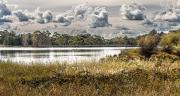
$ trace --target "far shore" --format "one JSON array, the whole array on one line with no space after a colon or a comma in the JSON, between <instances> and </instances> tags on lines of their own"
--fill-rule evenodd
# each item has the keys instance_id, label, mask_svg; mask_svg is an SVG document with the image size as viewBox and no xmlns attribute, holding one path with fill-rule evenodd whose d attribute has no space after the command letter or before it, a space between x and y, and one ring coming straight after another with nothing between
<instances>
[{"instance_id":1,"label":"far shore","mask_svg":"<svg viewBox=\"0 0 180 96\"><path fill-rule=\"evenodd\" d=\"M59 46L53 45L49 45L51 46L46 45L36 46L19 46L5 45L7 46L3 45L0 45L0 49L2 47L31 47L35 48L48 47L138 47L140 46L128 45L78 45L77 46L75 45L70 46L72 45L63 45L61 46L57 45Z\"/></svg>"}]
</instances>

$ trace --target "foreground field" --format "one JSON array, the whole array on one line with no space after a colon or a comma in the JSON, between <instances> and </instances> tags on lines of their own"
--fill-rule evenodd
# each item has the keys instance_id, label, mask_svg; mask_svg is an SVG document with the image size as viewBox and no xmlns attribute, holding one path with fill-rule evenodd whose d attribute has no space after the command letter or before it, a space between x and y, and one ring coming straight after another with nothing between
<instances>
[{"instance_id":1,"label":"foreground field","mask_svg":"<svg viewBox=\"0 0 180 96\"><path fill-rule=\"evenodd\" d=\"M119 56L109 57L99 62L86 62L79 64L74 64L70 65L66 64L51 64L43 65L41 64L23 65L14 64L10 62L0 62L0 96L180 96L180 62L178 57L166 54L160 55L154 55L150 60L146 61L143 60L139 57L133 57L133 54L131 54L131 57L127 56Z\"/></svg>"}]
</instances>

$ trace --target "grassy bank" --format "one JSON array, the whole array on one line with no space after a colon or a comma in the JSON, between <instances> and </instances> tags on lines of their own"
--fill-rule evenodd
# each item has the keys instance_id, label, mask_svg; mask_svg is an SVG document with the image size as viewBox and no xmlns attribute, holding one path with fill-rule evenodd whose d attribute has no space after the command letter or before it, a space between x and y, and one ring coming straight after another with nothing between
<instances>
[{"instance_id":1,"label":"grassy bank","mask_svg":"<svg viewBox=\"0 0 180 96\"><path fill-rule=\"evenodd\" d=\"M79 64L70 64L72 65L64 64L54 64L44 65L40 64L26 65L22 65L14 64L10 62L0 62L0 96L180 96L180 61L178 57L164 53L154 55L150 60L146 61L142 60L143 59L135 54L133 55L132 53L129 55L123 55L111 57L104 59L97 63L95 62L86 62Z\"/></svg>"}]
</instances>

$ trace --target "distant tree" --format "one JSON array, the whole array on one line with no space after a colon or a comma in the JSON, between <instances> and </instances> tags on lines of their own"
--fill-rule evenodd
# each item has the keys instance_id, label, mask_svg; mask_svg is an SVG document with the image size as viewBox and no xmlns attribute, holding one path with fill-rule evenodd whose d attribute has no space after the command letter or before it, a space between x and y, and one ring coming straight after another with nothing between
<instances>
[{"instance_id":1,"label":"distant tree","mask_svg":"<svg viewBox=\"0 0 180 96\"><path fill-rule=\"evenodd\" d=\"M0 31L0 44L3 44L4 42L5 37L10 33L6 30L4 31Z\"/></svg>"},{"instance_id":2,"label":"distant tree","mask_svg":"<svg viewBox=\"0 0 180 96\"><path fill-rule=\"evenodd\" d=\"M79 35L75 36L74 35L71 39L70 37L69 44L69 45L73 45L77 46L80 45L84 45L83 42L83 37L82 37Z\"/></svg>"},{"instance_id":3,"label":"distant tree","mask_svg":"<svg viewBox=\"0 0 180 96\"><path fill-rule=\"evenodd\" d=\"M16 41L15 45L20 46L22 46L23 39L23 35L21 34L15 36L15 41Z\"/></svg>"},{"instance_id":4,"label":"distant tree","mask_svg":"<svg viewBox=\"0 0 180 96\"><path fill-rule=\"evenodd\" d=\"M39 31L35 31L34 33L33 31L32 38L32 46L37 46L35 47L39 46L39 44L40 38L43 38L41 37L40 36L41 32Z\"/></svg>"},{"instance_id":5,"label":"distant tree","mask_svg":"<svg viewBox=\"0 0 180 96\"><path fill-rule=\"evenodd\" d=\"M50 32L48 31L42 31L44 32L39 31L35 31L32 35L32 45L35 46L47 46L51 45L51 41Z\"/></svg>"},{"instance_id":6,"label":"distant tree","mask_svg":"<svg viewBox=\"0 0 180 96\"><path fill-rule=\"evenodd\" d=\"M28 46L32 45L32 37L31 33L27 33L29 34L23 34L23 38L22 42L24 46Z\"/></svg>"},{"instance_id":7,"label":"distant tree","mask_svg":"<svg viewBox=\"0 0 180 96\"><path fill-rule=\"evenodd\" d=\"M111 39L104 39L103 37L95 35L87 34L86 32L82 32L84 33L79 35L73 36L71 36L67 34L59 34L58 32L54 32L53 34L48 31L36 31L32 33L22 34L18 34L14 32L9 32L6 30L4 31L0 31L0 44L3 45L14 45L21 46L19 45L28 46L43 46L60 45L70 45L74 46L89 45L136 45L136 39L134 38L122 37L118 37Z\"/></svg>"},{"instance_id":8,"label":"distant tree","mask_svg":"<svg viewBox=\"0 0 180 96\"><path fill-rule=\"evenodd\" d=\"M51 40L52 44L55 45L69 45L69 38L70 38L72 37L66 34L62 34L62 35L56 32L52 35Z\"/></svg>"},{"instance_id":9,"label":"distant tree","mask_svg":"<svg viewBox=\"0 0 180 96\"><path fill-rule=\"evenodd\" d=\"M51 33L48 31L43 31L42 34L42 39L41 37L42 45L48 45L48 46L52 45L51 38Z\"/></svg>"},{"instance_id":10,"label":"distant tree","mask_svg":"<svg viewBox=\"0 0 180 96\"><path fill-rule=\"evenodd\" d=\"M95 35L92 37L96 40L93 41L95 41L97 45L104 45L105 43L105 39L104 38L100 36Z\"/></svg>"},{"instance_id":11,"label":"distant tree","mask_svg":"<svg viewBox=\"0 0 180 96\"><path fill-rule=\"evenodd\" d=\"M16 42L16 36L15 32L8 32L4 34L3 39L3 45L16 45L17 40Z\"/></svg>"},{"instance_id":12,"label":"distant tree","mask_svg":"<svg viewBox=\"0 0 180 96\"><path fill-rule=\"evenodd\" d=\"M60 34L59 34L56 32L54 32L51 38L52 45L58 45L57 39Z\"/></svg>"},{"instance_id":13,"label":"distant tree","mask_svg":"<svg viewBox=\"0 0 180 96\"><path fill-rule=\"evenodd\" d=\"M7 36L4 38L3 45L15 45L13 43L14 39L12 38L10 37L12 36Z\"/></svg>"},{"instance_id":14,"label":"distant tree","mask_svg":"<svg viewBox=\"0 0 180 96\"><path fill-rule=\"evenodd\" d=\"M136 38L129 38L126 36L124 37L116 37L109 40L108 41L109 43L107 44L112 45L129 45L136 46L137 45L137 41Z\"/></svg>"}]
</instances>

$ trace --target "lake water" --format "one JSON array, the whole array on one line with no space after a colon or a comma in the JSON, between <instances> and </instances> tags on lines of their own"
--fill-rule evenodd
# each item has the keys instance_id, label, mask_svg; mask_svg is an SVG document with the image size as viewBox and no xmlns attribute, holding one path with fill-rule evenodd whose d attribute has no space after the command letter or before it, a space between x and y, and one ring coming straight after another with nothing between
<instances>
[{"instance_id":1,"label":"lake water","mask_svg":"<svg viewBox=\"0 0 180 96\"><path fill-rule=\"evenodd\" d=\"M126 49L130 49L133 47L64 47L44 48L40 48L22 47L0 47L0 60L5 61L9 61L23 64L38 63L50 63L57 62L61 63L65 62L72 63L84 61L96 61L100 60L100 59L110 55L116 55L120 54L122 50Z\"/></svg>"}]
</instances>

